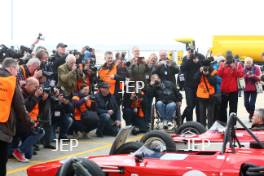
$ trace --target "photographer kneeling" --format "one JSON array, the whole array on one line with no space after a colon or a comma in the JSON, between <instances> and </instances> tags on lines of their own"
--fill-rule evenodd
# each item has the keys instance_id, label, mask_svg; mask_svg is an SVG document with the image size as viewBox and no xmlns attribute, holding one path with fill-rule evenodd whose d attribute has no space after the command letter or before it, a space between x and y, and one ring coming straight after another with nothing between
<instances>
[{"instance_id":1,"label":"photographer kneeling","mask_svg":"<svg viewBox=\"0 0 264 176\"><path fill-rule=\"evenodd\" d=\"M120 109L117 103L116 99L114 95L110 94L109 90L109 86L107 83L103 82L98 84L99 90L99 94L98 92L95 96L96 104L96 110L99 116L100 121L97 129L96 134L98 137L102 137L105 135L116 136L118 132L121 125Z\"/></svg>"},{"instance_id":2,"label":"photographer kneeling","mask_svg":"<svg viewBox=\"0 0 264 176\"><path fill-rule=\"evenodd\" d=\"M124 94L123 107L123 117L125 121L127 126L131 125L135 126L135 127L132 132L134 134L143 133L147 131L147 128L145 118L145 112L143 111L145 107L143 102L145 97L142 91L138 93L136 93L135 86L134 84L131 84L127 87L133 89L131 90L130 90Z\"/></svg>"},{"instance_id":3,"label":"photographer kneeling","mask_svg":"<svg viewBox=\"0 0 264 176\"><path fill-rule=\"evenodd\" d=\"M171 81L161 80L157 74L155 74L151 76L150 89L150 94L152 94L156 99L156 107L159 115L163 123L163 128L167 130L168 126L172 126L173 125L172 121L175 114L176 113L180 113L175 110L179 110L182 102L182 96L176 87Z\"/></svg>"},{"instance_id":4,"label":"photographer kneeling","mask_svg":"<svg viewBox=\"0 0 264 176\"><path fill-rule=\"evenodd\" d=\"M90 109L92 109L92 105L94 101L92 97L89 94L89 88L88 86L84 86L77 95L73 96L72 100L74 105L74 120L73 124L71 128L71 133L74 132L82 132L83 134L88 133L93 130L97 128L99 122L99 118L96 112L94 112Z\"/></svg>"},{"instance_id":5,"label":"photographer kneeling","mask_svg":"<svg viewBox=\"0 0 264 176\"><path fill-rule=\"evenodd\" d=\"M57 91L55 92L58 92L58 95L52 96L51 101L52 122L52 126L54 129L54 135L56 131L57 126L58 127L60 128L59 135L59 139L68 139L67 136L66 136L73 122L72 115L73 110L73 106L71 102L66 98L64 96L62 92Z\"/></svg>"},{"instance_id":6,"label":"photographer kneeling","mask_svg":"<svg viewBox=\"0 0 264 176\"><path fill-rule=\"evenodd\" d=\"M25 84L22 88L25 101L25 105L27 110L28 111L32 121L34 121L35 125L33 128L25 128L24 124L18 123L17 126L17 132L15 137L12 143L12 148L14 149L12 154L18 161L23 162L28 162L28 159L32 159L31 158L33 154L33 145L35 144L44 136L45 132L43 129L38 127L39 104L39 97L40 99L43 93L43 92L42 88L39 88L39 83L37 79L32 77L31 77L26 80ZM22 141L21 145L19 145L20 141Z\"/></svg>"}]
</instances>

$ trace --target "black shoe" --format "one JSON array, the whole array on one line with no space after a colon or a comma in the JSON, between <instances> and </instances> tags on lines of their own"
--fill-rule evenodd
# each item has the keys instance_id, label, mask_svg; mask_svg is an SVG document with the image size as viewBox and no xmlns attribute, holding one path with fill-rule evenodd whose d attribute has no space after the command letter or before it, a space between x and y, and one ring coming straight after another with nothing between
<instances>
[{"instance_id":1,"label":"black shoe","mask_svg":"<svg viewBox=\"0 0 264 176\"><path fill-rule=\"evenodd\" d=\"M140 133L140 129L137 127L135 127L133 128L131 133L134 135L136 135Z\"/></svg>"},{"instance_id":2,"label":"black shoe","mask_svg":"<svg viewBox=\"0 0 264 176\"><path fill-rule=\"evenodd\" d=\"M50 145L45 145L44 148L51 149L56 149L56 147L52 145L48 144Z\"/></svg>"},{"instance_id":3,"label":"black shoe","mask_svg":"<svg viewBox=\"0 0 264 176\"><path fill-rule=\"evenodd\" d=\"M103 133L101 131L97 130L96 132L96 136L98 137L102 137L100 138L104 137Z\"/></svg>"},{"instance_id":4,"label":"black shoe","mask_svg":"<svg viewBox=\"0 0 264 176\"><path fill-rule=\"evenodd\" d=\"M34 149L33 154L33 155L37 155L37 153Z\"/></svg>"},{"instance_id":5,"label":"black shoe","mask_svg":"<svg viewBox=\"0 0 264 176\"><path fill-rule=\"evenodd\" d=\"M34 151L39 151L40 149L38 145L34 145L33 148L34 146Z\"/></svg>"}]
</instances>

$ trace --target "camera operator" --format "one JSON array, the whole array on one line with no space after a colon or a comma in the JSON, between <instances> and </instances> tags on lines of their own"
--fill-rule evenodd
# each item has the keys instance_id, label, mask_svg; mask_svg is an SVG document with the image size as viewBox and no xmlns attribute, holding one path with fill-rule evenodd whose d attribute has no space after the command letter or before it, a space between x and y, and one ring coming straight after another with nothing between
<instances>
[{"instance_id":1,"label":"camera operator","mask_svg":"<svg viewBox=\"0 0 264 176\"><path fill-rule=\"evenodd\" d=\"M99 93L95 94L96 108L96 112L98 113L99 117L99 124L97 129L96 134L98 137L102 137L106 135L116 136L121 126L121 119L120 108L119 108L115 98L114 95L110 94L109 87L108 83L103 82L102 83L98 83Z\"/></svg>"},{"instance_id":2,"label":"camera operator","mask_svg":"<svg viewBox=\"0 0 264 176\"><path fill-rule=\"evenodd\" d=\"M77 83L78 79L83 79L83 74L81 70L77 67L76 63L76 59L74 55L70 54L66 57L66 63L62 65L58 68L58 88L59 88L64 92L65 96L71 98L72 95L76 92L77 92Z\"/></svg>"},{"instance_id":3,"label":"camera operator","mask_svg":"<svg viewBox=\"0 0 264 176\"><path fill-rule=\"evenodd\" d=\"M212 68L210 60L204 60L203 62L202 60L202 65L200 68L200 72L195 75L195 79L197 86L196 96L198 101L199 106L199 110L200 118L196 120L206 127L206 117L208 121L208 129L212 126L215 121L214 114L214 109L215 103L212 97L216 92L216 88L215 90L216 84L216 75L217 71Z\"/></svg>"},{"instance_id":4,"label":"camera operator","mask_svg":"<svg viewBox=\"0 0 264 176\"><path fill-rule=\"evenodd\" d=\"M166 129L174 124L172 123L174 115L178 116L177 117L176 121L177 121L179 125L180 121L180 109L182 101L182 96L179 92L175 85L170 81L165 80L161 80L157 74L155 74L151 76L150 88L149 86L150 94L154 97L156 97L156 107L159 114L162 122L163 122L163 128Z\"/></svg>"},{"instance_id":5,"label":"camera operator","mask_svg":"<svg viewBox=\"0 0 264 176\"><path fill-rule=\"evenodd\" d=\"M36 53L36 57L41 61L40 68L42 71L42 76L40 79L40 83L43 88L43 93L42 98L40 102L40 125L44 128L46 133L42 140L42 142L45 148L54 149L55 147L50 144L52 137L52 129L56 127L53 126L52 120L53 120L52 116L52 112L51 108L55 106L55 103L51 101L54 99L53 95L55 91L55 76L53 70L53 63L48 60L49 56L47 50L43 48L40 48Z\"/></svg>"},{"instance_id":6,"label":"camera operator","mask_svg":"<svg viewBox=\"0 0 264 176\"><path fill-rule=\"evenodd\" d=\"M27 128L32 128L33 124L30 119L25 108L24 101L20 88L16 80L18 69L18 65L16 60L11 58L5 58L2 63L2 67L0 70L0 105L1 109L0 118L0 169L0 175L6 175L6 166L8 159L8 144L11 143L16 132L16 124L19 123L23 124Z\"/></svg>"},{"instance_id":7,"label":"camera operator","mask_svg":"<svg viewBox=\"0 0 264 176\"><path fill-rule=\"evenodd\" d=\"M77 67L78 67L79 71L79 77L77 79L77 88L79 92L84 84L88 86L89 86L90 93L94 94L94 84L96 83L97 79L97 68L93 65L91 65L91 60L86 60L81 63L79 63Z\"/></svg>"},{"instance_id":8,"label":"camera operator","mask_svg":"<svg viewBox=\"0 0 264 176\"><path fill-rule=\"evenodd\" d=\"M35 124L34 128L27 128L22 124L18 123L17 126L17 133L12 143L12 146L13 150L12 154L18 161L23 162L28 162L28 159L32 159L31 158L33 154L33 145L35 144L44 136L45 132L42 128L36 127L38 126L39 104L39 99L43 93L43 91L39 86L39 82L36 78L32 77L31 77L26 80L26 84L22 87L24 99L25 101L25 105L31 119ZM20 140L21 141L22 141L21 145L19 145Z\"/></svg>"},{"instance_id":9,"label":"camera operator","mask_svg":"<svg viewBox=\"0 0 264 176\"><path fill-rule=\"evenodd\" d=\"M99 118L96 112L92 111L92 108L95 103L94 97L93 97L90 95L89 94L90 91L88 86L83 86L79 93L79 94L73 96L72 100L74 107L74 120L73 124L71 128L71 131L76 133L79 132L83 133L83 137L84 136L91 131L97 128L99 122Z\"/></svg>"},{"instance_id":10,"label":"camera operator","mask_svg":"<svg viewBox=\"0 0 264 176\"><path fill-rule=\"evenodd\" d=\"M37 58L31 58L26 64L20 65L17 77L21 87L25 82L26 79L33 76L34 77L37 79L40 79L42 76L42 70L40 70L41 61Z\"/></svg>"},{"instance_id":11,"label":"camera operator","mask_svg":"<svg viewBox=\"0 0 264 176\"><path fill-rule=\"evenodd\" d=\"M82 62L87 62L85 61L90 60L91 65L95 65L96 61L96 58L94 49L89 47L90 46L86 46L82 48L81 54L82 54L81 56Z\"/></svg>"},{"instance_id":12,"label":"camera operator","mask_svg":"<svg viewBox=\"0 0 264 176\"><path fill-rule=\"evenodd\" d=\"M123 105L123 117L126 123L126 126L132 125L135 127L132 132L134 134L143 133L147 131L148 130L147 127L145 119L144 106L143 100L144 96L143 92L137 93L135 91L135 84L131 83L130 82L129 89L132 89L128 91L130 92L125 92L124 96Z\"/></svg>"},{"instance_id":13,"label":"camera operator","mask_svg":"<svg viewBox=\"0 0 264 176\"><path fill-rule=\"evenodd\" d=\"M167 52L165 50L161 50L159 54L160 55L160 59L158 65L157 63L156 69L154 73L159 75L160 79L165 80L172 81L175 85L176 83L175 75L178 73L179 73L179 69L175 62L171 61L173 60L168 60L167 56Z\"/></svg>"},{"instance_id":14,"label":"camera operator","mask_svg":"<svg viewBox=\"0 0 264 176\"><path fill-rule=\"evenodd\" d=\"M225 62L220 64L218 71L218 75L222 78L221 87L222 96L221 111L223 114L219 120L225 123L227 122L227 106L229 103L229 114L232 112L237 113L238 95L238 79L243 77L244 73L244 70L242 64L235 62L231 51L227 51L226 56L226 60Z\"/></svg>"},{"instance_id":15,"label":"camera operator","mask_svg":"<svg viewBox=\"0 0 264 176\"><path fill-rule=\"evenodd\" d=\"M255 65L252 58L248 57L246 57L244 61L244 76L245 80L244 99L244 105L249 115L249 121L251 121L255 110L255 106L257 97L257 92L256 83L260 81L261 71L259 66Z\"/></svg>"},{"instance_id":16,"label":"camera operator","mask_svg":"<svg viewBox=\"0 0 264 176\"><path fill-rule=\"evenodd\" d=\"M51 100L51 104L52 122L53 131L54 135L56 132L56 128L59 127L59 134L58 139L68 139L67 136L69 130L73 122L72 116L73 110L73 106L70 100L64 97L63 92L57 90L53 93L49 93L53 95Z\"/></svg>"},{"instance_id":17,"label":"camera operator","mask_svg":"<svg viewBox=\"0 0 264 176\"><path fill-rule=\"evenodd\" d=\"M118 93L121 92L125 85L122 85L124 84L120 81L125 81L128 76L129 76L128 73L127 67L125 61L125 57L126 53L125 52L119 53L119 52L115 54L115 64L117 68L117 72L115 76L116 81L115 88L115 96L118 104L120 107L122 100L122 93Z\"/></svg>"},{"instance_id":18,"label":"camera operator","mask_svg":"<svg viewBox=\"0 0 264 176\"><path fill-rule=\"evenodd\" d=\"M188 59L184 62L183 63L181 67L181 70L184 75L185 80L184 83L184 87L186 98L186 103L187 105L182 115L183 121L185 117L187 121L193 121L193 110L196 106L196 116L198 120L199 118L199 113L197 105L196 96L196 86L194 78L194 75L198 73L200 68L202 58L197 54L191 54L190 57L190 59Z\"/></svg>"},{"instance_id":19,"label":"camera operator","mask_svg":"<svg viewBox=\"0 0 264 176\"><path fill-rule=\"evenodd\" d=\"M132 50L133 57L130 65L128 68L129 76L132 81L142 81L144 82L144 86L146 87L149 81L150 77L150 72L149 68L144 59L144 57L140 57L140 49L137 47L133 47ZM144 111L145 111L145 120L148 127L151 121L150 112L151 112L150 105L152 103L152 99L150 98L149 98L147 90L144 87L144 104L146 104ZM142 84L141 87L143 87Z\"/></svg>"},{"instance_id":20,"label":"camera operator","mask_svg":"<svg viewBox=\"0 0 264 176\"><path fill-rule=\"evenodd\" d=\"M56 84L58 81L58 68L65 63L65 60L67 56L66 51L67 45L63 43L58 43L56 47L56 49L55 56L54 54L51 58L52 63L53 61L53 70L55 77Z\"/></svg>"}]
</instances>

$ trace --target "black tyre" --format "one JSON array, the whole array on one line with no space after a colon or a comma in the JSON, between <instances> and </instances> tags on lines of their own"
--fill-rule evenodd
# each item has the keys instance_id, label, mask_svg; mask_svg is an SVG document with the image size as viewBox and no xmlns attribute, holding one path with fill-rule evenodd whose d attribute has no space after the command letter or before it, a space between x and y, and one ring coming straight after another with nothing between
<instances>
[{"instance_id":1,"label":"black tyre","mask_svg":"<svg viewBox=\"0 0 264 176\"><path fill-rule=\"evenodd\" d=\"M136 151L137 150L144 145L142 144L144 143L138 142L128 142L124 144L123 144L112 153L115 154L129 154Z\"/></svg>"},{"instance_id":2,"label":"black tyre","mask_svg":"<svg viewBox=\"0 0 264 176\"><path fill-rule=\"evenodd\" d=\"M100 176L105 176L105 175L100 167L94 162L88 159L84 158L72 158L74 159L70 159L63 164L60 168L56 175L57 176L75 176L85 175ZM88 172L89 174L87 174Z\"/></svg>"},{"instance_id":3,"label":"black tyre","mask_svg":"<svg viewBox=\"0 0 264 176\"><path fill-rule=\"evenodd\" d=\"M165 151L170 152L176 152L176 145L174 141L173 140L170 135L162 131L156 130L146 133L141 139L140 142L144 143L147 147L151 149L155 149L161 151L161 152Z\"/></svg>"},{"instance_id":4,"label":"black tyre","mask_svg":"<svg viewBox=\"0 0 264 176\"><path fill-rule=\"evenodd\" d=\"M193 122L189 121L191 122L187 122L181 125L179 128L175 129L175 133L178 134L185 134L189 132L190 133L198 134L202 134L202 133L206 132L206 128L201 124L198 122Z\"/></svg>"}]
</instances>

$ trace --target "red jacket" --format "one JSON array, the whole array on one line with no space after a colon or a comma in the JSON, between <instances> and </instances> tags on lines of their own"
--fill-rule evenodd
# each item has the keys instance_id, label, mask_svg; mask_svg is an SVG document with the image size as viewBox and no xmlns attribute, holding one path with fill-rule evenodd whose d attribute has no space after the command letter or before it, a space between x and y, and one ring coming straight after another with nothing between
<instances>
[{"instance_id":1,"label":"red jacket","mask_svg":"<svg viewBox=\"0 0 264 176\"><path fill-rule=\"evenodd\" d=\"M258 81L260 81L261 70L260 70L259 66L255 66L255 65L249 68L246 68L245 66L244 70L245 86L245 90L243 91L247 92L252 91L256 91L256 87L255 83ZM254 75L250 75L250 73L252 74Z\"/></svg>"},{"instance_id":2,"label":"red jacket","mask_svg":"<svg viewBox=\"0 0 264 176\"><path fill-rule=\"evenodd\" d=\"M221 63L218 70L218 75L222 78L221 87L221 92L226 93L237 92L238 90L238 86L237 82L238 78L239 78L243 77L244 73L244 71L243 67L240 63L236 63L236 67L234 68L233 68L229 65L224 64L226 63Z\"/></svg>"}]
</instances>

